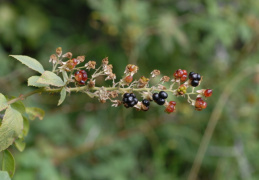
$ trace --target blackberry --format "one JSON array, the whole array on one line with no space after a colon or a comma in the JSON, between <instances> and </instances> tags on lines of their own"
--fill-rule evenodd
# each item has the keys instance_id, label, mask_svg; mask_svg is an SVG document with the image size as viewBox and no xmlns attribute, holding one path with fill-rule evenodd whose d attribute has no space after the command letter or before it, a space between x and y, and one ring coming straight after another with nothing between
<instances>
[{"instance_id":1,"label":"blackberry","mask_svg":"<svg viewBox=\"0 0 259 180\"><path fill-rule=\"evenodd\" d=\"M153 96L153 100L156 101L159 99L159 94L158 93L154 93Z\"/></svg>"},{"instance_id":2,"label":"blackberry","mask_svg":"<svg viewBox=\"0 0 259 180\"><path fill-rule=\"evenodd\" d=\"M146 106L147 107L149 107L150 103L147 99L143 99L142 102L142 104Z\"/></svg>"},{"instance_id":3,"label":"blackberry","mask_svg":"<svg viewBox=\"0 0 259 180\"><path fill-rule=\"evenodd\" d=\"M138 103L138 99L137 99L135 94L131 93L125 93L123 96L123 100L122 98L123 103L126 108L132 107Z\"/></svg>"},{"instance_id":4,"label":"blackberry","mask_svg":"<svg viewBox=\"0 0 259 180\"><path fill-rule=\"evenodd\" d=\"M199 81L197 80L192 80L191 83L192 86L195 87L199 85Z\"/></svg>"},{"instance_id":5,"label":"blackberry","mask_svg":"<svg viewBox=\"0 0 259 180\"><path fill-rule=\"evenodd\" d=\"M155 102L159 105L163 105L165 103L165 99L160 98Z\"/></svg>"},{"instance_id":6,"label":"blackberry","mask_svg":"<svg viewBox=\"0 0 259 180\"><path fill-rule=\"evenodd\" d=\"M159 94L159 98L166 99L168 96L168 94L164 91L160 91Z\"/></svg>"}]
</instances>

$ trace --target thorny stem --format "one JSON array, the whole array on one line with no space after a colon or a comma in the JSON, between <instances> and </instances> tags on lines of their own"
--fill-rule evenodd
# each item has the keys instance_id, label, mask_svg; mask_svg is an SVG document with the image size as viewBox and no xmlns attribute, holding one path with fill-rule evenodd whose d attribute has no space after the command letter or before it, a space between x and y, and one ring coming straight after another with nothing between
<instances>
[{"instance_id":1,"label":"thorny stem","mask_svg":"<svg viewBox=\"0 0 259 180\"><path fill-rule=\"evenodd\" d=\"M30 96L38 93L42 93L46 92L51 93L59 93L62 89L64 87L58 88L53 88L45 87L47 88L42 88L35 90L23 95L21 95L18 97L9 101L8 102L9 105L21 100L23 100ZM144 91L148 92L158 91L162 90L154 87L148 88L134 88L126 87L128 88L114 87L106 87L104 88L108 91L118 90L118 94L123 94L127 92L140 92ZM90 88L87 86L80 86L82 87L77 87L67 88L67 91L70 92L86 92L97 91L102 90L100 89L104 87L94 87ZM174 90L168 89L162 91L168 92L173 93L174 93ZM185 93L187 94L189 100L189 95L194 94L199 94L197 93Z\"/></svg>"}]
</instances>

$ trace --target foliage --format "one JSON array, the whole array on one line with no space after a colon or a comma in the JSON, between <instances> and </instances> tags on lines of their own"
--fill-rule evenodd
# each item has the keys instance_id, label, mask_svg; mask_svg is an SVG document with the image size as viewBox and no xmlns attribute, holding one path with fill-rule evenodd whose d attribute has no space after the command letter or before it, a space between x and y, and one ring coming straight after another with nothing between
<instances>
[{"instance_id":1,"label":"foliage","mask_svg":"<svg viewBox=\"0 0 259 180\"><path fill-rule=\"evenodd\" d=\"M1 60L0 73L1 94L7 95L6 97L0 96L0 101L11 100L13 95L27 94L27 79L35 74L9 58L8 54L23 54L39 59L46 69L50 69L47 55L55 48L61 46L77 55L86 53L87 59L96 60L108 55L114 67L124 67L131 62L139 65L144 75L148 76L149 70L158 68L166 74L173 74L172 70L179 68L197 72L207 77L202 83L203 88L212 87L214 92L209 102L210 106L204 111L198 113L184 103L179 106L175 114L165 116L163 109L155 108L147 113L128 110L121 108L112 108L79 94L71 96L57 109L56 105L60 96L55 94L50 99L48 95L33 96L23 101L28 107L38 107L48 112L43 121L30 121L30 133L25 137L26 149L22 154L12 147L8 151L15 155L17 168L13 179L135 179L187 179L205 129L212 113L217 107L220 97L230 90L224 89L238 76L241 82L230 88L231 92L222 108L218 123L214 132L199 173L199 179L258 179L259 175L257 171L259 164L257 153L259 149L258 138L258 73L248 76L242 76L246 68L256 67L258 63L258 53L259 5L257 1L214 1L210 0L178 1L160 0L162 1L127 0L117 1L113 0L107 1L84 0L76 1L21 1L13 1L0 1L0 56ZM24 128L29 117L20 102L13 109L22 115ZM40 75L38 74L28 81L30 85L35 85ZM122 74L125 68L114 68L115 74ZM5 104L1 109L1 115L8 106ZM0 176L8 178L6 173L1 171ZM105 84L104 80L100 79L100 84ZM183 101L179 96L178 101Z\"/></svg>"}]
</instances>

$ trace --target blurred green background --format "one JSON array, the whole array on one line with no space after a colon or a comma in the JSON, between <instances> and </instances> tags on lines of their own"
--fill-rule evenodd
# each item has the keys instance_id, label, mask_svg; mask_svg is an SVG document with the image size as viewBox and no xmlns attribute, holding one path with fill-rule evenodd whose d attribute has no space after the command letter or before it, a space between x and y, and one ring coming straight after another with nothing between
<instances>
[{"instance_id":1,"label":"blurred green background","mask_svg":"<svg viewBox=\"0 0 259 180\"><path fill-rule=\"evenodd\" d=\"M95 99L91 99L84 94L71 94L60 107L56 107L59 96L46 94L32 96L25 101L25 105L43 108L47 112L44 120L31 122L31 130L26 140L27 144L25 151L21 153L13 149L17 165L14 180L119 180L184 180L188 177L207 125L214 117L218 122L198 174L200 180L239 180L259 179L259 128L258 97L259 72L256 68L259 61L258 45L259 39L259 1L253 0L117 0L79 0L75 1L31 0L0 0L0 84L1 94L18 96L33 89L26 86L28 77L35 73L8 56L10 54L22 54L36 58L46 67L51 68L48 59L60 45L64 52L71 51L74 57L78 55L86 55L86 60L95 60L99 65L102 58L108 56L119 79L128 63L133 63L141 67L136 77L147 76L154 69L159 69L165 75L172 77L174 71L179 68L200 73L204 78L201 88L210 88L214 90L213 96L207 100L208 108L199 113L182 98L169 97L178 102L176 112L170 115L163 113L164 108L151 105L152 110L147 112L138 112L132 109L118 108L111 107L111 103L101 104Z\"/></svg>"}]
</instances>

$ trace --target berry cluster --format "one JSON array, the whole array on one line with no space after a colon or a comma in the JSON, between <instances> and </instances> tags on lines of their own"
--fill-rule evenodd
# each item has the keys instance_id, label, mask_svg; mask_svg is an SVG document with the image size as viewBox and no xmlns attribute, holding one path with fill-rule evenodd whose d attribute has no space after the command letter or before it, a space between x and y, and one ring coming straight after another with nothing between
<instances>
[{"instance_id":1,"label":"berry cluster","mask_svg":"<svg viewBox=\"0 0 259 180\"><path fill-rule=\"evenodd\" d=\"M164 104L166 99L168 96L168 95L165 91L161 91L158 93L154 93L153 96L153 100L159 105L163 105Z\"/></svg>"},{"instance_id":2,"label":"berry cluster","mask_svg":"<svg viewBox=\"0 0 259 180\"><path fill-rule=\"evenodd\" d=\"M169 113L167 114L174 112L176 104L176 102L174 101L170 101L165 110L165 112Z\"/></svg>"},{"instance_id":3,"label":"berry cluster","mask_svg":"<svg viewBox=\"0 0 259 180\"><path fill-rule=\"evenodd\" d=\"M190 72L189 75L189 79L191 80L190 84L192 84L190 85L194 87L198 86L201 79L201 78L200 74L192 72Z\"/></svg>"},{"instance_id":4,"label":"berry cluster","mask_svg":"<svg viewBox=\"0 0 259 180\"><path fill-rule=\"evenodd\" d=\"M81 71L77 71L74 75L75 75L75 80L79 83L77 84L84 85L88 78L87 74L85 70L79 70Z\"/></svg>"},{"instance_id":5,"label":"berry cluster","mask_svg":"<svg viewBox=\"0 0 259 180\"><path fill-rule=\"evenodd\" d=\"M177 90L178 94L180 95L184 95L186 92L187 88L183 83L182 86L181 84Z\"/></svg>"},{"instance_id":6,"label":"berry cluster","mask_svg":"<svg viewBox=\"0 0 259 180\"><path fill-rule=\"evenodd\" d=\"M180 79L181 82L182 80L182 82L186 80L187 78L187 71L185 70L180 69L176 70L176 72L174 74L175 79Z\"/></svg>"},{"instance_id":7,"label":"berry cluster","mask_svg":"<svg viewBox=\"0 0 259 180\"><path fill-rule=\"evenodd\" d=\"M138 103L138 99L137 99L135 94L131 93L125 93L123 96L123 100L122 98L123 103L126 108L132 107Z\"/></svg>"},{"instance_id":8,"label":"berry cluster","mask_svg":"<svg viewBox=\"0 0 259 180\"><path fill-rule=\"evenodd\" d=\"M195 108L197 111L201 111L201 110L206 108L207 107L207 103L201 98L199 98L201 97L197 98L195 104Z\"/></svg>"}]
</instances>

